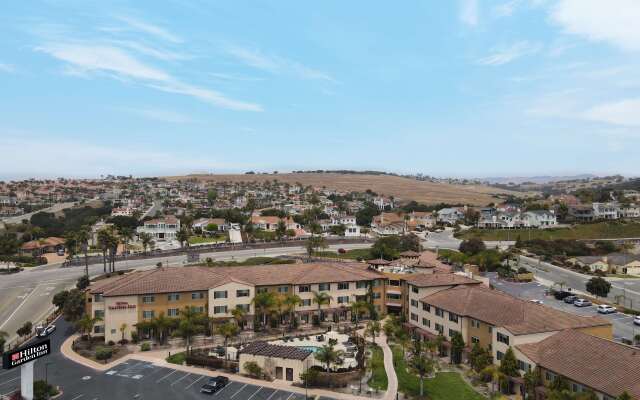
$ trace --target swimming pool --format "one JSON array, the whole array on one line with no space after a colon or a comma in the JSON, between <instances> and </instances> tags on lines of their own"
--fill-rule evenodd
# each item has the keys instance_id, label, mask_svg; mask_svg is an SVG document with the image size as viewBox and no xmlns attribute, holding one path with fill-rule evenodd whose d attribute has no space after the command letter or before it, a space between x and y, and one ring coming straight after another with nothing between
<instances>
[{"instance_id":1,"label":"swimming pool","mask_svg":"<svg viewBox=\"0 0 640 400\"><path fill-rule=\"evenodd\" d=\"M295 346L297 347L306 350L308 350L314 353L318 351L319 347L315 346Z\"/></svg>"}]
</instances>

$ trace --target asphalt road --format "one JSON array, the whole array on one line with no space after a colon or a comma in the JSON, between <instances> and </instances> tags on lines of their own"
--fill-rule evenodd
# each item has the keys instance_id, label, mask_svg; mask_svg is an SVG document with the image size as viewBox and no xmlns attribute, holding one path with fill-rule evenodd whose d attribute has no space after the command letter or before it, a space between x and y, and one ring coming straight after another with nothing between
<instances>
[{"instance_id":1,"label":"asphalt road","mask_svg":"<svg viewBox=\"0 0 640 400\"><path fill-rule=\"evenodd\" d=\"M447 249L458 250L461 240L457 239L453 236L453 229L448 228L440 232L429 232L426 237L426 241L423 241L423 247L431 249Z\"/></svg>"},{"instance_id":2,"label":"asphalt road","mask_svg":"<svg viewBox=\"0 0 640 400\"><path fill-rule=\"evenodd\" d=\"M58 329L50 337L53 350L52 354L36 361L34 372L34 379L45 379L45 373L48 382L61 387L63 392L60 400L114 400L135 399L188 400L195 399L238 400L303 400L305 396L300 394L232 381L224 388L213 396L200 393L201 386L208 380L207 376L184 372L142 361L131 360L119 364L109 371L96 371L73 362L65 358L59 351L62 342L73 332L69 324L61 319L56 322ZM0 394L8 394L20 388L20 368L9 370L0 370Z\"/></svg>"},{"instance_id":3,"label":"asphalt road","mask_svg":"<svg viewBox=\"0 0 640 400\"><path fill-rule=\"evenodd\" d=\"M20 273L0 276L0 329L10 334L9 343L16 338L15 331L27 321L36 323L45 317L52 309L52 299L56 293L68 287L73 287L78 278L84 274L84 266L79 266L63 268L58 265L47 265L24 270ZM258 256L277 256L304 253L305 247L295 247L273 248L253 250L237 250L225 252L206 253L201 255L201 260L210 257L216 261L233 260L243 260L247 258ZM186 261L186 255L116 262L116 270L153 268L159 262L172 267L182 266ZM371 244L347 244L333 245L328 248L335 250L339 248L351 249L367 247ZM89 269L90 276L95 276L103 273L103 264L90 264Z\"/></svg>"},{"instance_id":4,"label":"asphalt road","mask_svg":"<svg viewBox=\"0 0 640 400\"><path fill-rule=\"evenodd\" d=\"M528 257L519 256L519 266L522 266L533 272L536 278L542 281L550 282L550 284L563 282L565 288L571 288L578 291L586 292L586 283L593 277L560 267ZM612 286L607 298L612 302L616 302L616 296L622 296L625 298L620 298L620 304L632 309L640 309L640 278L630 278L626 279L614 278L606 278L612 285Z\"/></svg>"},{"instance_id":5,"label":"asphalt road","mask_svg":"<svg viewBox=\"0 0 640 400\"><path fill-rule=\"evenodd\" d=\"M21 222L25 219L29 220L31 216L38 212L47 212L54 213L60 211L64 209L73 207L75 203L73 202L68 202L66 203L58 203L48 208L25 214L17 216L10 217L0 218L0 222L3 222L9 224L17 224Z\"/></svg>"},{"instance_id":6,"label":"asphalt road","mask_svg":"<svg viewBox=\"0 0 640 400\"><path fill-rule=\"evenodd\" d=\"M620 313L610 314L605 315L597 313L595 306L583 307L577 307L572 304L568 304L563 301L558 301L552 296L546 296L544 291L549 288L537 282L523 283L517 283L503 280L498 278L495 273L489 274L492 283L495 288L519 298L527 300L539 300L543 301L544 305L563 311L578 315L594 316L597 315L612 321L614 333L614 338L618 340L622 338L632 339L636 333L640 333L640 326L633 325L633 316Z\"/></svg>"}]
</instances>

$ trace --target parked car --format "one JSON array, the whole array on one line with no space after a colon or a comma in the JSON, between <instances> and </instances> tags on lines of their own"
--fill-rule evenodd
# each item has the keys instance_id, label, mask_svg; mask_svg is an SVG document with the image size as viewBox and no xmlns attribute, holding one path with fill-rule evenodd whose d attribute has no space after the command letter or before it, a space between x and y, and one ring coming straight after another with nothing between
<instances>
[{"instance_id":1,"label":"parked car","mask_svg":"<svg viewBox=\"0 0 640 400\"><path fill-rule=\"evenodd\" d=\"M542 305L543 303L543 301L538 299L530 299L532 300L528 300L532 303L538 304Z\"/></svg>"},{"instance_id":2,"label":"parked car","mask_svg":"<svg viewBox=\"0 0 640 400\"><path fill-rule=\"evenodd\" d=\"M633 322L636 325L640 325L640 315L638 315L634 317Z\"/></svg>"},{"instance_id":3,"label":"parked car","mask_svg":"<svg viewBox=\"0 0 640 400\"><path fill-rule=\"evenodd\" d=\"M345 254L346 252L347 251L343 248L339 248L338 251L339 254Z\"/></svg>"},{"instance_id":4,"label":"parked car","mask_svg":"<svg viewBox=\"0 0 640 400\"><path fill-rule=\"evenodd\" d=\"M214 394L223 388L229 383L229 378L221 376L211 377L207 383L203 385L201 389L201 393Z\"/></svg>"},{"instance_id":5,"label":"parked car","mask_svg":"<svg viewBox=\"0 0 640 400\"><path fill-rule=\"evenodd\" d=\"M35 328L36 336L42 338L49 336L52 333L56 330L56 326L54 325L50 325L46 327L46 328L42 326L38 326Z\"/></svg>"},{"instance_id":6,"label":"parked car","mask_svg":"<svg viewBox=\"0 0 640 400\"><path fill-rule=\"evenodd\" d=\"M584 307L591 306L592 304L589 300L580 298L576 300L575 300L573 304L577 307Z\"/></svg>"},{"instance_id":7,"label":"parked car","mask_svg":"<svg viewBox=\"0 0 640 400\"><path fill-rule=\"evenodd\" d=\"M597 312L603 314L605 314L616 313L616 309L613 307L609 305L606 305L602 304L597 306Z\"/></svg>"},{"instance_id":8,"label":"parked car","mask_svg":"<svg viewBox=\"0 0 640 400\"><path fill-rule=\"evenodd\" d=\"M574 295L573 294L573 293L569 291L557 291L554 293L554 297L558 300L564 300L566 297Z\"/></svg>"},{"instance_id":9,"label":"parked car","mask_svg":"<svg viewBox=\"0 0 640 400\"><path fill-rule=\"evenodd\" d=\"M59 248L57 251L57 255L59 256L63 256L65 255L65 251L64 248Z\"/></svg>"},{"instance_id":10,"label":"parked car","mask_svg":"<svg viewBox=\"0 0 640 400\"><path fill-rule=\"evenodd\" d=\"M563 299L564 302L568 304L573 304L577 299L578 301L578 297L574 295L569 295Z\"/></svg>"}]
</instances>

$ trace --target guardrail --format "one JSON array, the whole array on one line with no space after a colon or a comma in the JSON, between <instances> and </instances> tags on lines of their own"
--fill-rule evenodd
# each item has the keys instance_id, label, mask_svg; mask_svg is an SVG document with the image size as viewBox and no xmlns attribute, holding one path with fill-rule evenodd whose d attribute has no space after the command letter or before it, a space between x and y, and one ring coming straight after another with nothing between
<instances>
[{"instance_id":1,"label":"guardrail","mask_svg":"<svg viewBox=\"0 0 640 400\"><path fill-rule=\"evenodd\" d=\"M238 244L230 243L225 243L184 247L179 249L162 250L158 249L143 253L138 253L126 255L116 255L115 261L136 260L184 255L191 253L206 253L239 250L264 249L282 247L294 247L304 245L308 240L306 237L299 239L291 239L276 241L257 241L250 243L242 243ZM326 238L326 243L330 245L343 244L368 243L372 243L373 239L365 238ZM79 255L72 260L66 261L62 266L77 266L84 265L85 261L84 257ZM97 264L103 262L103 257L101 256L88 256L88 264Z\"/></svg>"}]
</instances>

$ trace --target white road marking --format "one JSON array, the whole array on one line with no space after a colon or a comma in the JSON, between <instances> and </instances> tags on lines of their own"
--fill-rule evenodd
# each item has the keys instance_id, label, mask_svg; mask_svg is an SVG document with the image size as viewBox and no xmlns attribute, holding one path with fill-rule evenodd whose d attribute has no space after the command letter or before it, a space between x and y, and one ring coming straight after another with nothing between
<instances>
[{"instance_id":1,"label":"white road marking","mask_svg":"<svg viewBox=\"0 0 640 400\"><path fill-rule=\"evenodd\" d=\"M263 387L259 387L257 391L253 393L250 397L247 398L247 400L249 400L254 397L256 393L257 394Z\"/></svg>"},{"instance_id":2,"label":"white road marking","mask_svg":"<svg viewBox=\"0 0 640 400\"><path fill-rule=\"evenodd\" d=\"M293 392L291 393L290 394L287 398L286 400L290 400L290 398L295 394Z\"/></svg>"},{"instance_id":3,"label":"white road marking","mask_svg":"<svg viewBox=\"0 0 640 400\"><path fill-rule=\"evenodd\" d=\"M171 387L172 386L179 382L183 379L192 374L188 373L187 374L175 381L171 383Z\"/></svg>"},{"instance_id":4,"label":"white road marking","mask_svg":"<svg viewBox=\"0 0 640 400\"><path fill-rule=\"evenodd\" d=\"M84 396L84 394L81 394L77 396L70 400L76 400Z\"/></svg>"},{"instance_id":5,"label":"white road marking","mask_svg":"<svg viewBox=\"0 0 640 400\"><path fill-rule=\"evenodd\" d=\"M275 394L276 392L277 394L278 390L276 390L265 400L270 400Z\"/></svg>"},{"instance_id":6,"label":"white road marking","mask_svg":"<svg viewBox=\"0 0 640 400\"><path fill-rule=\"evenodd\" d=\"M114 375L118 372L115 370L111 370L109 371L108 371L104 374L110 375Z\"/></svg>"},{"instance_id":7,"label":"white road marking","mask_svg":"<svg viewBox=\"0 0 640 400\"><path fill-rule=\"evenodd\" d=\"M205 377L204 376L200 376L199 378L187 386L185 389L186 390L193 386L196 382L200 381L200 380Z\"/></svg>"},{"instance_id":8,"label":"white road marking","mask_svg":"<svg viewBox=\"0 0 640 400\"><path fill-rule=\"evenodd\" d=\"M173 371L156 381L156 383L158 383L166 378L171 375L179 371L175 370L173 370Z\"/></svg>"},{"instance_id":9,"label":"white road marking","mask_svg":"<svg viewBox=\"0 0 640 400\"><path fill-rule=\"evenodd\" d=\"M234 398L237 394L241 392L248 384L244 384L239 390L230 397L230 399Z\"/></svg>"},{"instance_id":10,"label":"white road marking","mask_svg":"<svg viewBox=\"0 0 640 400\"><path fill-rule=\"evenodd\" d=\"M19 310L29 298L33 293L35 293L39 285L37 285L22 301L14 310L12 314L10 314L7 318L0 326L0 330L8 323Z\"/></svg>"},{"instance_id":11,"label":"white road marking","mask_svg":"<svg viewBox=\"0 0 640 400\"><path fill-rule=\"evenodd\" d=\"M0 383L0 387L1 386L5 385L13 381L20 379L20 376L17 377L12 379L11 379L2 383Z\"/></svg>"}]
</instances>

